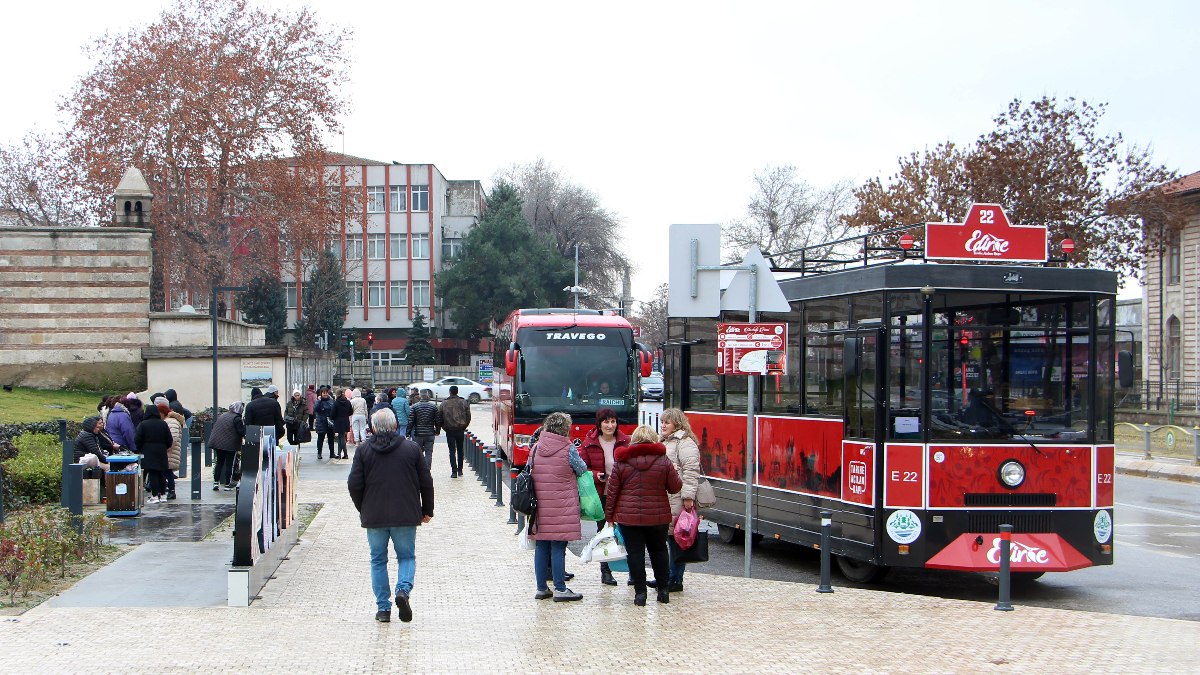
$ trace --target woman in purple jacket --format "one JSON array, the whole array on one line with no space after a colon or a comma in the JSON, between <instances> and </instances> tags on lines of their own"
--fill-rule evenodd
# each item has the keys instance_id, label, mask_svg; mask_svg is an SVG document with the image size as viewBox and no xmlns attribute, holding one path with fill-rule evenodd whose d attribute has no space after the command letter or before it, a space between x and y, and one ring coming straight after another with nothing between
<instances>
[{"instance_id":1,"label":"woman in purple jacket","mask_svg":"<svg viewBox=\"0 0 1200 675\"><path fill-rule=\"evenodd\" d=\"M532 471L537 510L529 531L529 538L535 541L535 572L537 587L535 599L553 598L555 602L578 601L583 597L565 586L565 554L568 542L582 539L577 478L588 469L569 439L571 419L567 413L556 412L546 416L540 437L531 452ZM547 589L547 581L552 572L554 591Z\"/></svg>"},{"instance_id":2,"label":"woman in purple jacket","mask_svg":"<svg viewBox=\"0 0 1200 675\"><path fill-rule=\"evenodd\" d=\"M117 402L112 407L106 420L106 429L114 444L137 454L138 450L135 440L135 428L128 410L123 403Z\"/></svg>"}]
</instances>

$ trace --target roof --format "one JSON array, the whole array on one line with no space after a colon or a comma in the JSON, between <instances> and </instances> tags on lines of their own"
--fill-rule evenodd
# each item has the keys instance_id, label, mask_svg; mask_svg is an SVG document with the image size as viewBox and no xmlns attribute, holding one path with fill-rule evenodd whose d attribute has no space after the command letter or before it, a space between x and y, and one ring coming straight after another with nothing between
<instances>
[{"instance_id":1,"label":"roof","mask_svg":"<svg viewBox=\"0 0 1200 675\"><path fill-rule=\"evenodd\" d=\"M398 163L395 162L388 162L364 158L336 152L327 152L325 166L385 166ZM296 164L296 158L292 157L285 160L290 164Z\"/></svg>"},{"instance_id":2,"label":"roof","mask_svg":"<svg viewBox=\"0 0 1200 675\"><path fill-rule=\"evenodd\" d=\"M152 194L148 185L142 173L136 167L130 166L124 173L118 186L115 191L115 195L120 196L151 196Z\"/></svg>"},{"instance_id":3,"label":"roof","mask_svg":"<svg viewBox=\"0 0 1200 675\"><path fill-rule=\"evenodd\" d=\"M1163 185L1162 189L1165 194L1185 194L1193 192L1200 191L1200 171L1187 175Z\"/></svg>"}]
</instances>

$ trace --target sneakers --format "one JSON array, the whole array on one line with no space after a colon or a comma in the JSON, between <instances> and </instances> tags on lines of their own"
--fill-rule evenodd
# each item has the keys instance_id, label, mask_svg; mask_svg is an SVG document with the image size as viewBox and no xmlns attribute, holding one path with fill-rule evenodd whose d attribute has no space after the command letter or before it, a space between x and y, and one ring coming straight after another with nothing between
<instances>
[{"instance_id":1,"label":"sneakers","mask_svg":"<svg viewBox=\"0 0 1200 675\"><path fill-rule=\"evenodd\" d=\"M402 591L397 593L395 600L398 612L398 616L402 622L411 622L413 616L408 594Z\"/></svg>"},{"instance_id":2,"label":"sneakers","mask_svg":"<svg viewBox=\"0 0 1200 675\"><path fill-rule=\"evenodd\" d=\"M214 482L212 488L213 491L218 491L221 489L221 485L218 483Z\"/></svg>"},{"instance_id":3,"label":"sneakers","mask_svg":"<svg viewBox=\"0 0 1200 675\"><path fill-rule=\"evenodd\" d=\"M167 493L166 498L168 500L176 500L177 498L175 490L171 490Z\"/></svg>"},{"instance_id":4,"label":"sneakers","mask_svg":"<svg viewBox=\"0 0 1200 675\"><path fill-rule=\"evenodd\" d=\"M377 611L375 615L375 621L382 623L390 623L390 611Z\"/></svg>"},{"instance_id":5,"label":"sneakers","mask_svg":"<svg viewBox=\"0 0 1200 675\"><path fill-rule=\"evenodd\" d=\"M235 484L228 484L230 485L226 485L221 488L225 491L233 491L237 488Z\"/></svg>"},{"instance_id":6,"label":"sneakers","mask_svg":"<svg viewBox=\"0 0 1200 675\"><path fill-rule=\"evenodd\" d=\"M543 590L539 590L535 593L534 600L540 600L547 599L553 596L554 592L548 589Z\"/></svg>"},{"instance_id":7,"label":"sneakers","mask_svg":"<svg viewBox=\"0 0 1200 675\"><path fill-rule=\"evenodd\" d=\"M456 472L452 472L451 477L452 479L457 478L458 478L458 473Z\"/></svg>"},{"instance_id":8,"label":"sneakers","mask_svg":"<svg viewBox=\"0 0 1200 675\"><path fill-rule=\"evenodd\" d=\"M145 499L145 504L149 505L150 504L156 504L160 502L160 498L153 495Z\"/></svg>"},{"instance_id":9,"label":"sneakers","mask_svg":"<svg viewBox=\"0 0 1200 675\"><path fill-rule=\"evenodd\" d=\"M557 590L553 591L553 598L554 602L563 602L578 601L582 599L582 594L575 592L568 588L561 591Z\"/></svg>"}]
</instances>

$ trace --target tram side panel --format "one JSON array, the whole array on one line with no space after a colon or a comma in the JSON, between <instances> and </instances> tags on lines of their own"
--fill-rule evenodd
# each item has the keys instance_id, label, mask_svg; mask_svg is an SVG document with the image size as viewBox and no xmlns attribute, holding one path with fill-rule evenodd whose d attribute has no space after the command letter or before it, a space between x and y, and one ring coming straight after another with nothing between
<instances>
[{"instance_id":1,"label":"tram side panel","mask_svg":"<svg viewBox=\"0 0 1200 675\"><path fill-rule=\"evenodd\" d=\"M752 526L755 534L812 546L820 542L820 511L833 510L833 552L868 561L876 559L874 484L874 444L843 441L843 421L836 419L763 416L756 417L758 460L752 488ZM708 519L724 526L744 528L745 508L746 417L725 413L688 412L689 421L699 440L704 469L714 487L718 504L704 513Z\"/></svg>"}]
</instances>

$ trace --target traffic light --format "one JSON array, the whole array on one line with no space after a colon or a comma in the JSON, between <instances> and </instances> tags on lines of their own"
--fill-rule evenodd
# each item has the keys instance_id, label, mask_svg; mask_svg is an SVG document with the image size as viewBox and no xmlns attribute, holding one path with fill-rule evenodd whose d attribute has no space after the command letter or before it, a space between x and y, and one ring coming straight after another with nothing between
<instances>
[{"instance_id":1,"label":"traffic light","mask_svg":"<svg viewBox=\"0 0 1200 675\"><path fill-rule=\"evenodd\" d=\"M368 346L369 348L373 348L373 332L368 332L367 337Z\"/></svg>"},{"instance_id":2,"label":"traffic light","mask_svg":"<svg viewBox=\"0 0 1200 675\"><path fill-rule=\"evenodd\" d=\"M353 332L346 334L347 346L351 352L354 350L354 343L355 341Z\"/></svg>"}]
</instances>

